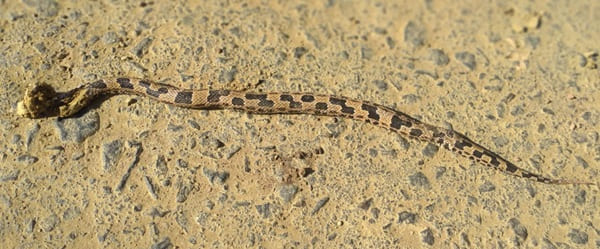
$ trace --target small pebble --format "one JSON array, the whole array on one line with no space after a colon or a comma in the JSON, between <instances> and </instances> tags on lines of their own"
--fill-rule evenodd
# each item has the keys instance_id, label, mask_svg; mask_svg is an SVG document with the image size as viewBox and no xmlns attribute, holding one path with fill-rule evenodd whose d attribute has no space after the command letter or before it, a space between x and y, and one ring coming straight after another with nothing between
<instances>
[{"instance_id":1,"label":"small pebble","mask_svg":"<svg viewBox=\"0 0 600 249\"><path fill-rule=\"evenodd\" d=\"M270 203L266 203L261 205L256 205L257 212L262 215L263 218L269 218L271 215L271 211L270 209L271 205Z\"/></svg>"},{"instance_id":2,"label":"small pebble","mask_svg":"<svg viewBox=\"0 0 600 249\"><path fill-rule=\"evenodd\" d=\"M462 243L466 245L468 246L466 247L470 247L471 243L468 237L468 236L469 235L464 232L463 231L460 235Z\"/></svg>"},{"instance_id":3,"label":"small pebble","mask_svg":"<svg viewBox=\"0 0 600 249\"><path fill-rule=\"evenodd\" d=\"M16 169L17 170L13 170L9 173L5 174L1 176L0 177L0 182L14 181L18 179L20 172L20 170ZM6 172L1 172L4 173Z\"/></svg>"},{"instance_id":4,"label":"small pebble","mask_svg":"<svg viewBox=\"0 0 600 249\"><path fill-rule=\"evenodd\" d=\"M517 105L513 107L510 113L512 116L516 116L524 114L525 112L522 106L521 105Z\"/></svg>"},{"instance_id":5,"label":"small pebble","mask_svg":"<svg viewBox=\"0 0 600 249\"><path fill-rule=\"evenodd\" d=\"M167 130L173 132L177 132L183 130L184 127L181 125L175 125L171 123L170 122L167 126Z\"/></svg>"},{"instance_id":6,"label":"small pebble","mask_svg":"<svg viewBox=\"0 0 600 249\"><path fill-rule=\"evenodd\" d=\"M138 57L138 58L142 58L143 56L147 51L149 47L153 40L153 38L149 37L142 39L133 49L132 47L131 53Z\"/></svg>"},{"instance_id":7,"label":"small pebble","mask_svg":"<svg viewBox=\"0 0 600 249\"><path fill-rule=\"evenodd\" d=\"M188 162L182 159L177 159L177 165L182 168L187 168L189 166Z\"/></svg>"},{"instance_id":8,"label":"small pebble","mask_svg":"<svg viewBox=\"0 0 600 249\"><path fill-rule=\"evenodd\" d=\"M571 229L569 233L568 232L568 236L573 243L580 244L580 245L587 244L588 242L588 234L577 229Z\"/></svg>"},{"instance_id":9,"label":"small pebble","mask_svg":"<svg viewBox=\"0 0 600 249\"><path fill-rule=\"evenodd\" d=\"M51 215L42 220L42 221L40 224L40 226L44 232L50 232L55 229L56 226L59 222L60 221L58 216L55 214L51 214Z\"/></svg>"},{"instance_id":10,"label":"small pebble","mask_svg":"<svg viewBox=\"0 0 600 249\"><path fill-rule=\"evenodd\" d=\"M479 192L481 193L494 191L495 189L495 185L488 181L485 181L479 188Z\"/></svg>"},{"instance_id":11,"label":"small pebble","mask_svg":"<svg viewBox=\"0 0 600 249\"><path fill-rule=\"evenodd\" d=\"M103 233L99 233L97 236L98 242L102 243L106 240L106 236L107 237L109 232L108 231L108 230L104 231Z\"/></svg>"},{"instance_id":12,"label":"small pebble","mask_svg":"<svg viewBox=\"0 0 600 249\"><path fill-rule=\"evenodd\" d=\"M69 220L73 219L77 217L81 214L81 209L78 207L70 207L66 209L63 214L63 220Z\"/></svg>"},{"instance_id":13,"label":"small pebble","mask_svg":"<svg viewBox=\"0 0 600 249\"><path fill-rule=\"evenodd\" d=\"M111 167L115 165L119 158L121 154L122 150L122 142L119 140L115 140L109 143L105 143L103 146L102 156L104 168L107 171L111 169Z\"/></svg>"},{"instance_id":14,"label":"small pebble","mask_svg":"<svg viewBox=\"0 0 600 249\"><path fill-rule=\"evenodd\" d=\"M525 39L526 44L528 44L531 48L536 49L538 46L541 40L540 37L536 36L527 36Z\"/></svg>"},{"instance_id":15,"label":"small pebble","mask_svg":"<svg viewBox=\"0 0 600 249\"><path fill-rule=\"evenodd\" d=\"M290 202L294 197L298 190L298 187L294 185L288 184L281 186L279 193L280 197L286 202Z\"/></svg>"},{"instance_id":16,"label":"small pebble","mask_svg":"<svg viewBox=\"0 0 600 249\"><path fill-rule=\"evenodd\" d=\"M386 91L388 89L388 85L385 81L381 80L374 80L373 82L378 89L382 91Z\"/></svg>"},{"instance_id":17,"label":"small pebble","mask_svg":"<svg viewBox=\"0 0 600 249\"><path fill-rule=\"evenodd\" d=\"M17 161L30 165L38 161L38 159L37 157L26 154L22 155L21 154L18 158L17 156Z\"/></svg>"},{"instance_id":18,"label":"small pebble","mask_svg":"<svg viewBox=\"0 0 600 249\"><path fill-rule=\"evenodd\" d=\"M36 221L37 220L29 218L31 219L27 219L25 223L25 231L28 233L32 233L34 230L36 223Z\"/></svg>"},{"instance_id":19,"label":"small pebble","mask_svg":"<svg viewBox=\"0 0 600 249\"><path fill-rule=\"evenodd\" d=\"M360 203L358 207L364 210L368 210L372 204L373 200L373 198L370 198L366 200L361 203Z\"/></svg>"},{"instance_id":20,"label":"small pebble","mask_svg":"<svg viewBox=\"0 0 600 249\"><path fill-rule=\"evenodd\" d=\"M413 104L421 99L422 98L418 96L413 94L407 94L402 96L403 101L408 104Z\"/></svg>"},{"instance_id":21,"label":"small pebble","mask_svg":"<svg viewBox=\"0 0 600 249\"><path fill-rule=\"evenodd\" d=\"M161 218L166 216L169 212L170 211L160 211L157 207L153 207L148 214L148 215L152 217L152 218L161 217Z\"/></svg>"},{"instance_id":22,"label":"small pebble","mask_svg":"<svg viewBox=\"0 0 600 249\"><path fill-rule=\"evenodd\" d=\"M39 14L43 17L48 18L54 17L58 14L60 7L58 3L56 1L52 0L23 0L22 2L26 4L27 6L35 8L37 13Z\"/></svg>"},{"instance_id":23,"label":"small pebble","mask_svg":"<svg viewBox=\"0 0 600 249\"><path fill-rule=\"evenodd\" d=\"M468 68L468 69L473 70L475 69L476 65L475 57L472 53L466 52L460 52L455 54L455 58Z\"/></svg>"},{"instance_id":24,"label":"small pebble","mask_svg":"<svg viewBox=\"0 0 600 249\"><path fill-rule=\"evenodd\" d=\"M311 212L311 215L315 215L329 200L330 198L328 197L324 197L326 198L323 198L316 203L315 206Z\"/></svg>"},{"instance_id":25,"label":"small pebble","mask_svg":"<svg viewBox=\"0 0 600 249\"><path fill-rule=\"evenodd\" d=\"M106 44L113 44L117 42L118 42L118 37L116 33L111 31L106 33L105 33L102 38L102 41Z\"/></svg>"},{"instance_id":26,"label":"small pebble","mask_svg":"<svg viewBox=\"0 0 600 249\"><path fill-rule=\"evenodd\" d=\"M156 243L151 246L151 249L167 249L172 248L173 245L172 244L169 238L170 237L167 237L165 238L159 242Z\"/></svg>"},{"instance_id":27,"label":"small pebble","mask_svg":"<svg viewBox=\"0 0 600 249\"><path fill-rule=\"evenodd\" d=\"M27 133L25 145L28 147L30 146L33 140L33 139L40 129L41 127L37 122Z\"/></svg>"},{"instance_id":28,"label":"small pebble","mask_svg":"<svg viewBox=\"0 0 600 249\"><path fill-rule=\"evenodd\" d=\"M211 214L203 211L201 211L196 217L196 221L199 225L204 226L205 226L207 222L210 215Z\"/></svg>"},{"instance_id":29,"label":"small pebble","mask_svg":"<svg viewBox=\"0 0 600 249\"><path fill-rule=\"evenodd\" d=\"M498 137L494 136L493 135L492 140L495 146L500 148L505 146L510 142L506 137L502 136Z\"/></svg>"},{"instance_id":30,"label":"small pebble","mask_svg":"<svg viewBox=\"0 0 600 249\"><path fill-rule=\"evenodd\" d=\"M369 60L373 57L374 53L373 49L372 49L368 47L362 47L361 50L361 58L366 59L364 60Z\"/></svg>"},{"instance_id":31,"label":"small pebble","mask_svg":"<svg viewBox=\"0 0 600 249\"><path fill-rule=\"evenodd\" d=\"M509 225L521 242L526 240L528 236L528 232L526 227L521 224L519 220L515 218L511 218L509 221Z\"/></svg>"},{"instance_id":32,"label":"small pebble","mask_svg":"<svg viewBox=\"0 0 600 249\"><path fill-rule=\"evenodd\" d=\"M421 238L423 243L424 243L431 246L432 245L434 244L434 238L432 230L429 228L426 229L420 232Z\"/></svg>"},{"instance_id":33,"label":"small pebble","mask_svg":"<svg viewBox=\"0 0 600 249\"><path fill-rule=\"evenodd\" d=\"M442 166L438 167L436 167L436 173L435 171L436 175L436 179L438 179L444 175L447 170L446 167Z\"/></svg>"},{"instance_id":34,"label":"small pebble","mask_svg":"<svg viewBox=\"0 0 600 249\"><path fill-rule=\"evenodd\" d=\"M153 185L151 180L148 176L144 176L144 180L145 184L147 187L149 193L154 200L158 199L158 197L156 193L154 185Z\"/></svg>"},{"instance_id":35,"label":"small pebble","mask_svg":"<svg viewBox=\"0 0 600 249\"><path fill-rule=\"evenodd\" d=\"M188 232L188 220L184 212L182 211L180 211L176 213L175 219L177 223L184 231Z\"/></svg>"},{"instance_id":36,"label":"small pebble","mask_svg":"<svg viewBox=\"0 0 600 249\"><path fill-rule=\"evenodd\" d=\"M404 31L404 38L405 42L409 43L416 47L424 45L425 35L425 29L420 25L412 21L409 21L406 25Z\"/></svg>"},{"instance_id":37,"label":"small pebble","mask_svg":"<svg viewBox=\"0 0 600 249\"><path fill-rule=\"evenodd\" d=\"M407 224L414 224L416 221L417 214L406 211L403 211L398 214L398 223Z\"/></svg>"},{"instance_id":38,"label":"small pebble","mask_svg":"<svg viewBox=\"0 0 600 249\"><path fill-rule=\"evenodd\" d=\"M381 211L377 208L372 208L371 211L371 213L374 219L377 219L378 218Z\"/></svg>"},{"instance_id":39,"label":"small pebble","mask_svg":"<svg viewBox=\"0 0 600 249\"><path fill-rule=\"evenodd\" d=\"M294 48L294 56L296 59L300 59L303 55L307 53L309 51L306 48L302 47L298 47Z\"/></svg>"},{"instance_id":40,"label":"small pebble","mask_svg":"<svg viewBox=\"0 0 600 249\"><path fill-rule=\"evenodd\" d=\"M94 111L89 111L83 110L82 115L76 117L64 119L56 119L55 125L59 132L61 140L65 142L67 141L79 143L83 142L87 138L95 133L99 128L99 121L100 119L98 113Z\"/></svg>"},{"instance_id":41,"label":"small pebble","mask_svg":"<svg viewBox=\"0 0 600 249\"><path fill-rule=\"evenodd\" d=\"M577 163L585 169L587 169L589 166L588 162L586 160L579 156L574 157L576 158Z\"/></svg>"},{"instance_id":42,"label":"small pebble","mask_svg":"<svg viewBox=\"0 0 600 249\"><path fill-rule=\"evenodd\" d=\"M205 203L205 206L210 210L212 210L214 208L215 204L213 201L209 200L208 199Z\"/></svg>"},{"instance_id":43,"label":"small pebble","mask_svg":"<svg viewBox=\"0 0 600 249\"><path fill-rule=\"evenodd\" d=\"M182 203L186 201L188 197L188 196L191 191L193 187L188 184L181 184L176 195L176 202L178 203Z\"/></svg>"},{"instance_id":44,"label":"small pebble","mask_svg":"<svg viewBox=\"0 0 600 249\"><path fill-rule=\"evenodd\" d=\"M428 178L421 172L417 172L409 176L409 181L411 185L419 187L423 187L428 188L430 185Z\"/></svg>"},{"instance_id":45,"label":"small pebble","mask_svg":"<svg viewBox=\"0 0 600 249\"><path fill-rule=\"evenodd\" d=\"M159 174L163 174L167 173L168 169L167 167L167 163L165 158L164 155L158 155L156 161L155 165L156 169L159 173Z\"/></svg>"},{"instance_id":46,"label":"small pebble","mask_svg":"<svg viewBox=\"0 0 600 249\"><path fill-rule=\"evenodd\" d=\"M231 69L227 70L222 70L218 78L219 82L223 84L225 84L233 82L235 79L236 74L237 76L238 71L236 67L232 67Z\"/></svg>"},{"instance_id":47,"label":"small pebble","mask_svg":"<svg viewBox=\"0 0 600 249\"><path fill-rule=\"evenodd\" d=\"M427 157L432 158L439 150L439 146L436 145L432 143L428 143L424 149L422 151L423 155Z\"/></svg>"},{"instance_id":48,"label":"small pebble","mask_svg":"<svg viewBox=\"0 0 600 249\"><path fill-rule=\"evenodd\" d=\"M201 130L201 127L196 121L192 120L188 120L188 124L193 128L197 130Z\"/></svg>"},{"instance_id":49,"label":"small pebble","mask_svg":"<svg viewBox=\"0 0 600 249\"><path fill-rule=\"evenodd\" d=\"M204 167L203 169L203 173L211 184L215 184L216 183L221 185L225 184L225 182L228 178L229 177L229 173L225 171L220 172L218 171L212 170L208 168Z\"/></svg>"},{"instance_id":50,"label":"small pebble","mask_svg":"<svg viewBox=\"0 0 600 249\"><path fill-rule=\"evenodd\" d=\"M396 42L393 38L388 36L387 38L386 36L386 43L390 49L394 49L396 44Z\"/></svg>"},{"instance_id":51,"label":"small pebble","mask_svg":"<svg viewBox=\"0 0 600 249\"><path fill-rule=\"evenodd\" d=\"M41 43L38 43L34 44L34 46L38 52L42 54L46 53L47 49L45 45L44 44L40 42Z\"/></svg>"},{"instance_id":52,"label":"small pebble","mask_svg":"<svg viewBox=\"0 0 600 249\"><path fill-rule=\"evenodd\" d=\"M443 50L439 49L430 49L429 58L435 65L440 66L444 66L448 64L449 62L449 58L448 56Z\"/></svg>"},{"instance_id":53,"label":"small pebble","mask_svg":"<svg viewBox=\"0 0 600 249\"><path fill-rule=\"evenodd\" d=\"M586 201L586 196L587 192L584 190L578 190L575 196L575 202L578 204L584 204Z\"/></svg>"}]
</instances>

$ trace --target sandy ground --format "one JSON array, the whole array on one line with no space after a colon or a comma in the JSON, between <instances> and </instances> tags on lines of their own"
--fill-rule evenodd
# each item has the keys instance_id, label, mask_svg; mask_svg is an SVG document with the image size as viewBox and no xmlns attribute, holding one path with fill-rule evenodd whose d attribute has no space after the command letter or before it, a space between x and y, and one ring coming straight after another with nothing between
<instances>
[{"instance_id":1,"label":"sandy ground","mask_svg":"<svg viewBox=\"0 0 600 249\"><path fill-rule=\"evenodd\" d=\"M24 119L13 114L17 103L31 82L45 81L64 91L95 79L118 76L141 77L186 88L249 89L256 91L303 91L343 95L385 104L433 124L458 130L526 169L552 177L598 182L600 154L600 81L598 63L600 32L600 1L304 1L180 1L129 1L128 5L113 1L0 0L0 213L0 234L4 248L505 248L600 248L600 204L598 187L540 184L482 167L432 144L411 140L361 122L339 118L290 115L261 116L232 111L197 111L172 107L140 97L116 96L73 119Z\"/></svg>"}]
</instances>

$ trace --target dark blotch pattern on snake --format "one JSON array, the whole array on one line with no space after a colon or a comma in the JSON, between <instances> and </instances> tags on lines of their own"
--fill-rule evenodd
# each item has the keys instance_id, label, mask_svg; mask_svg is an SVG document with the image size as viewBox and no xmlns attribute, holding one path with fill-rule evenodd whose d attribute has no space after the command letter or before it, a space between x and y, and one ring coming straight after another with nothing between
<instances>
[{"instance_id":1,"label":"dark blotch pattern on snake","mask_svg":"<svg viewBox=\"0 0 600 249\"><path fill-rule=\"evenodd\" d=\"M169 85L157 83L146 80L130 78L118 78L107 80L101 80L83 85L67 92L57 92L50 86L46 84L38 84L26 92L24 99L18 106L18 113L23 116L31 118L39 118L55 116L64 118L74 115L100 95L133 94L147 97L180 107L199 109L235 109L260 114L307 114L346 117L367 122L411 138L433 143L485 166L498 170L507 174L525 178L538 182L552 184L595 184L593 183L567 180L553 179L530 172L517 166L493 152L474 142L458 132L424 123L406 114L381 105L339 96L335 96L306 93L253 93L245 91L227 90L200 90L182 89Z\"/></svg>"}]
</instances>

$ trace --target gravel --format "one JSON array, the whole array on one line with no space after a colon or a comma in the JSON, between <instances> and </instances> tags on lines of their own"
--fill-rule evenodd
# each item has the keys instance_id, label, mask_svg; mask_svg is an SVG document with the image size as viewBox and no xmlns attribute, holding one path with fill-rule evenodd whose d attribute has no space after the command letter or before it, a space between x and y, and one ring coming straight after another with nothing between
<instances>
[{"instance_id":1,"label":"gravel","mask_svg":"<svg viewBox=\"0 0 600 249\"><path fill-rule=\"evenodd\" d=\"M64 142L70 142L81 143L87 138L93 135L99 128L99 123L100 119L98 113L94 111L85 111L84 109L84 113L80 116L64 119L56 119L55 125L60 135L61 140Z\"/></svg>"}]
</instances>

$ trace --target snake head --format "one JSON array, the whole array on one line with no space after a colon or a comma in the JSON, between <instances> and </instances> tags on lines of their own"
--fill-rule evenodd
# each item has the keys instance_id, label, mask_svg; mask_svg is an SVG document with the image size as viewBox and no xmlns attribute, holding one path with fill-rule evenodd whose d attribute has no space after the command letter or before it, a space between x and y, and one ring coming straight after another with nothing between
<instances>
[{"instance_id":1,"label":"snake head","mask_svg":"<svg viewBox=\"0 0 600 249\"><path fill-rule=\"evenodd\" d=\"M39 83L35 84L25 91L25 94L22 101L19 102L17 106L17 114L24 117L31 118L41 118L55 116L59 113L59 108L60 102L57 97L57 93L52 86L45 83Z\"/></svg>"},{"instance_id":2,"label":"snake head","mask_svg":"<svg viewBox=\"0 0 600 249\"><path fill-rule=\"evenodd\" d=\"M87 106L93 97L89 87L81 86L79 87L67 92L56 92L53 87L45 83L38 83L26 90L23 100L18 103L17 108L17 114L24 117L31 118L41 118L57 116L57 117L64 118L72 116L76 114L82 109Z\"/></svg>"}]
</instances>

